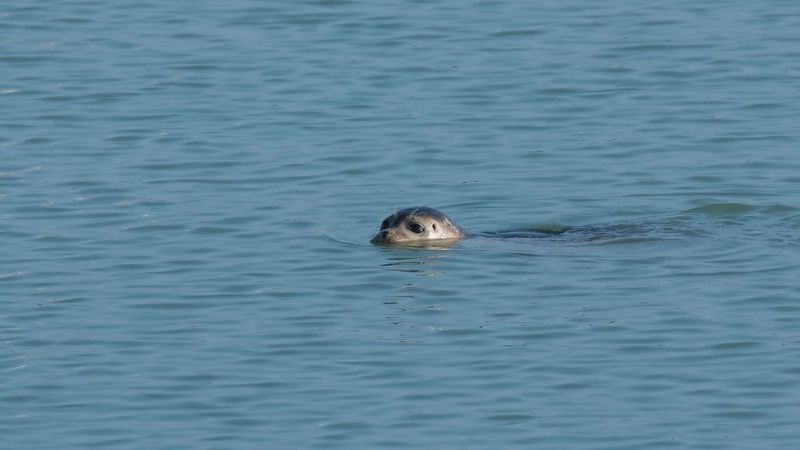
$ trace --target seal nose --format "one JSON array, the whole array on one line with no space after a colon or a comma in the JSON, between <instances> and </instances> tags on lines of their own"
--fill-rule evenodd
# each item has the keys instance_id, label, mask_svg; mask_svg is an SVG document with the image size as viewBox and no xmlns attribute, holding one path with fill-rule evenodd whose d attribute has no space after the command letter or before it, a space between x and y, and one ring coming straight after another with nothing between
<instances>
[{"instance_id":1,"label":"seal nose","mask_svg":"<svg viewBox=\"0 0 800 450\"><path fill-rule=\"evenodd\" d=\"M381 230L375 235L371 241L372 243L384 241L387 239L388 235L388 230Z\"/></svg>"}]
</instances>

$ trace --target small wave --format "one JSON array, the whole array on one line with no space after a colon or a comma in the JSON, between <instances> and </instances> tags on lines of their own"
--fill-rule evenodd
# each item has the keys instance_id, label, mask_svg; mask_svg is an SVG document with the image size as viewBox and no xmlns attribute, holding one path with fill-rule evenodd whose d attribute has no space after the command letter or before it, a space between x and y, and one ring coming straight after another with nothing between
<instances>
[{"instance_id":1,"label":"small wave","mask_svg":"<svg viewBox=\"0 0 800 450\"><path fill-rule=\"evenodd\" d=\"M757 206L740 203L712 203L690 209L684 212L691 213L698 213L712 215L738 215L747 213L757 209Z\"/></svg>"}]
</instances>

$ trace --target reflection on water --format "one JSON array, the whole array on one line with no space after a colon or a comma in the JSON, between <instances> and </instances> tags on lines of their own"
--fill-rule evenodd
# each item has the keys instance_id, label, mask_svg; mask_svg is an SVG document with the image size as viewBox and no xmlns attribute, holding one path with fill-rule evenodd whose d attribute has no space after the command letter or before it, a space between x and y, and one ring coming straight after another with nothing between
<instances>
[{"instance_id":1,"label":"reflection on water","mask_svg":"<svg viewBox=\"0 0 800 450\"><path fill-rule=\"evenodd\" d=\"M441 270L442 262L448 256L445 254L422 255L421 253L417 255L399 256L392 256L387 258L387 262L380 265L389 268L392 270L412 273L430 276L438 276L444 274ZM420 250L448 250L448 247L438 247L433 246L429 247L420 247Z\"/></svg>"}]
</instances>

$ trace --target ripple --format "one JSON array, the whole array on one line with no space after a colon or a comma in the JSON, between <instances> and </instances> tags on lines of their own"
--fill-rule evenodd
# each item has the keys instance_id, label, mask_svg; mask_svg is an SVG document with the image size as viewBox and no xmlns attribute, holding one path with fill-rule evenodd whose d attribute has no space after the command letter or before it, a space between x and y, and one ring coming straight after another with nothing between
<instances>
[{"instance_id":1,"label":"ripple","mask_svg":"<svg viewBox=\"0 0 800 450\"><path fill-rule=\"evenodd\" d=\"M713 203L693 208L684 212L690 212L711 215L739 215L750 212L758 208L752 205L740 203Z\"/></svg>"}]
</instances>

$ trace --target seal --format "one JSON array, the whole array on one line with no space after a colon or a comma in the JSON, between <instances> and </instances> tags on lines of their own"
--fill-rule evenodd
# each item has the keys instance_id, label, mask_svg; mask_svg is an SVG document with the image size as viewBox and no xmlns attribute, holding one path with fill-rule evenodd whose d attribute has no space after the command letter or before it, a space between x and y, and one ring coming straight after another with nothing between
<instances>
[{"instance_id":1,"label":"seal","mask_svg":"<svg viewBox=\"0 0 800 450\"><path fill-rule=\"evenodd\" d=\"M372 238L371 243L378 245L394 245L431 248L446 248L457 244L460 240L473 237L512 240L526 240L532 238L556 238L569 242L607 241L625 239L645 239L654 225L640 224L626 224L606 225L602 224L575 226L550 225L545 227L535 227L521 230L493 231L474 233L467 233L451 219L439 210L427 207L412 207L399 210L384 219L377 234Z\"/></svg>"},{"instance_id":2,"label":"seal","mask_svg":"<svg viewBox=\"0 0 800 450\"><path fill-rule=\"evenodd\" d=\"M439 243L453 242L468 237L467 233L445 214L433 208L425 207L412 207L399 210L384 219L377 234L372 238L371 243L389 245L397 244L402 245L411 245L428 243L432 241Z\"/></svg>"},{"instance_id":3,"label":"seal","mask_svg":"<svg viewBox=\"0 0 800 450\"><path fill-rule=\"evenodd\" d=\"M373 245L394 245L433 248L443 248L452 246L461 240L474 237L490 238L511 240L535 238L550 238L569 234L579 240L588 240L635 234L635 228L620 226L603 227L599 226L584 226L576 227L552 225L547 227L536 227L522 230L492 231L476 233L468 233L441 211L428 207L412 207L399 210L384 219L377 234L370 240Z\"/></svg>"}]
</instances>

